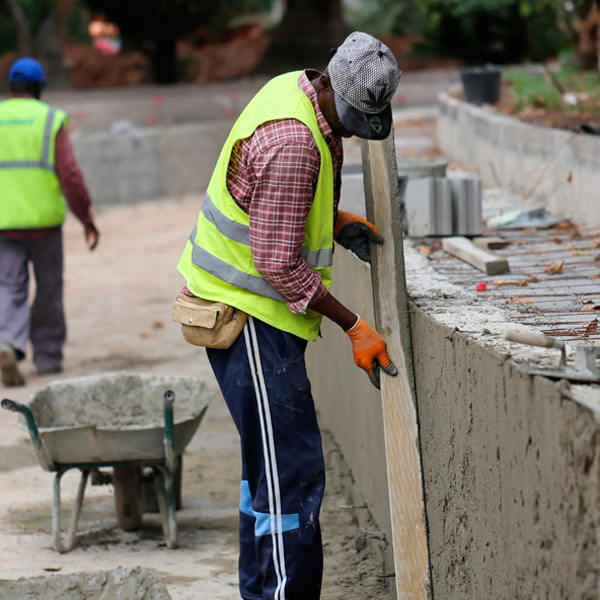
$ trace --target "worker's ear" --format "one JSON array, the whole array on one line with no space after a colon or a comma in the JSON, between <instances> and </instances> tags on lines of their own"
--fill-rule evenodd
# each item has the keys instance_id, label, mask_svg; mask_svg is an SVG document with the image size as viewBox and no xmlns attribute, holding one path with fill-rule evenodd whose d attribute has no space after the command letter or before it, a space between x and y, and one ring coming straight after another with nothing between
<instances>
[{"instance_id":1,"label":"worker's ear","mask_svg":"<svg viewBox=\"0 0 600 600\"><path fill-rule=\"evenodd\" d=\"M323 74L320 76L319 83L319 90L322 91L326 91L330 89L331 89L331 82L329 77L327 74Z\"/></svg>"}]
</instances>

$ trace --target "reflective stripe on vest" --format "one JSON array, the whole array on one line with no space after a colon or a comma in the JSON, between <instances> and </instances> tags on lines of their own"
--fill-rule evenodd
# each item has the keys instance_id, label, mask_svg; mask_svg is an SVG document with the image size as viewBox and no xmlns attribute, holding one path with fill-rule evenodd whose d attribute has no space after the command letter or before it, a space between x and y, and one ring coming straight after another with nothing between
<instances>
[{"instance_id":1,"label":"reflective stripe on vest","mask_svg":"<svg viewBox=\"0 0 600 600\"><path fill-rule=\"evenodd\" d=\"M281 302L285 301L282 295L273 288L264 278L243 272L212 254L200 246L195 243L197 231L197 225L192 232L189 239L193 246L192 253L192 262L218 278L232 285Z\"/></svg>"},{"instance_id":2,"label":"reflective stripe on vest","mask_svg":"<svg viewBox=\"0 0 600 600\"><path fill-rule=\"evenodd\" d=\"M245 245L250 246L249 233L249 226L230 219L219 210L213 202L207 193L202 202L201 210L208 221L215 225L220 232L225 236L230 239ZM311 268L324 268L332 265L333 257L333 248L326 249L312 250L305 246L302 246L299 252L300 255ZM196 247L195 237L196 227L190 240ZM203 264L193 261L198 267L205 268ZM280 294L276 299L281 299ZM211 272L210 269L205 269Z\"/></svg>"},{"instance_id":3,"label":"reflective stripe on vest","mask_svg":"<svg viewBox=\"0 0 600 600\"><path fill-rule=\"evenodd\" d=\"M288 301L255 267L250 240L250 217L237 203L227 188L227 171L233 148L238 140L247 139L264 123L275 120L297 119L309 129L320 155L320 165L310 209L307 215L304 236L297 254L318 273L325 288L330 288L333 247L334 179L330 149L318 126L314 107L297 83L302 72L292 72L277 77L265 85L249 103L234 125L221 151L200 210L196 226L185 246L178 267L192 293L208 300L225 302L280 330L289 332L306 340L315 340L318 336L322 315L309 307L297 312L290 310Z\"/></svg>"},{"instance_id":4,"label":"reflective stripe on vest","mask_svg":"<svg viewBox=\"0 0 600 600\"><path fill-rule=\"evenodd\" d=\"M0 161L0 169L17 169L21 168L26 169L31 168L48 170L54 172L54 167L51 160L50 153L51 140L52 132L52 128L56 111L55 107L50 107L45 124L43 137L42 156L41 161Z\"/></svg>"},{"instance_id":5,"label":"reflective stripe on vest","mask_svg":"<svg viewBox=\"0 0 600 600\"><path fill-rule=\"evenodd\" d=\"M36 229L60 226L65 220L66 208L59 179L55 170L56 158L56 138L60 130L68 126L68 118L65 112L33 98L8 98L0 103L0 230L13 229Z\"/></svg>"}]
</instances>

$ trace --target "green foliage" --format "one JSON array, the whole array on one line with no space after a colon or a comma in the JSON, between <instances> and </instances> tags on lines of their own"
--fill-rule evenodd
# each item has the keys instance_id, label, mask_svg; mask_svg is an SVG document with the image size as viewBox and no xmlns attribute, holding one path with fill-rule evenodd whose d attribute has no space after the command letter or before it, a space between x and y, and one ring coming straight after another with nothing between
<instances>
[{"instance_id":1,"label":"green foliage","mask_svg":"<svg viewBox=\"0 0 600 600\"><path fill-rule=\"evenodd\" d=\"M106 14L109 19L122 26L126 32L148 30L154 28L161 29L161 22L172 27L174 23L181 34L192 31L201 25L220 31L226 28L231 20L239 15L257 12L265 12L271 9L273 0L220 0L216 2L212 0L126 0L82 0L92 11Z\"/></svg>"},{"instance_id":2,"label":"green foliage","mask_svg":"<svg viewBox=\"0 0 600 600\"><path fill-rule=\"evenodd\" d=\"M428 46L435 54L457 58L473 63L495 62L502 64L530 58L538 61L542 57L555 55L569 43L569 35L559 27L560 4L550 0L415 0L425 17L425 34Z\"/></svg>"},{"instance_id":3,"label":"green foliage","mask_svg":"<svg viewBox=\"0 0 600 600\"><path fill-rule=\"evenodd\" d=\"M7 9L4 4L0 1L0 55L15 50L17 45L17 38L15 28Z\"/></svg>"},{"instance_id":4,"label":"green foliage","mask_svg":"<svg viewBox=\"0 0 600 600\"><path fill-rule=\"evenodd\" d=\"M46 18L55 7L55 0L18 0L23 9L30 27L32 35L35 35ZM0 55L17 49L17 32L10 12L6 3L2 0L0 0Z\"/></svg>"},{"instance_id":5,"label":"green foliage","mask_svg":"<svg viewBox=\"0 0 600 600\"><path fill-rule=\"evenodd\" d=\"M540 107L550 109L557 109L565 107L574 112L591 113L600 114L600 80L597 73L588 71L582 71L569 67L564 67L559 71L553 74L566 91L576 96L578 100L577 105L569 105L564 103L561 94L543 73L534 73L517 70L507 69L503 72L503 78L511 84L511 94L513 98L513 107L515 111L519 112L528 107Z\"/></svg>"},{"instance_id":6,"label":"green foliage","mask_svg":"<svg viewBox=\"0 0 600 600\"><path fill-rule=\"evenodd\" d=\"M54 0L18 0L23 8L33 35L38 31L40 26L46 18L55 7L56 1Z\"/></svg>"},{"instance_id":7,"label":"green foliage","mask_svg":"<svg viewBox=\"0 0 600 600\"><path fill-rule=\"evenodd\" d=\"M352 27L358 30L366 31L374 35L403 35L420 32L423 27L423 16L417 2L393 0L367 0L361 4L347 3L344 14L345 18Z\"/></svg>"}]
</instances>

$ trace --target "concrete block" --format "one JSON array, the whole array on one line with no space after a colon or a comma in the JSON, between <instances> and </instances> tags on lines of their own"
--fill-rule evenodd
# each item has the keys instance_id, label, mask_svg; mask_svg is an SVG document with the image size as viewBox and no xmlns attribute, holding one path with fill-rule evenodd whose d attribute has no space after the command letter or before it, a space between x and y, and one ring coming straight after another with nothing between
<instances>
[{"instance_id":1,"label":"concrete block","mask_svg":"<svg viewBox=\"0 0 600 600\"><path fill-rule=\"evenodd\" d=\"M430 177L445 178L448 161L442 160L428 162L422 161L400 161L397 163L398 173L400 176L404 176L410 179L414 179Z\"/></svg>"},{"instance_id":2,"label":"concrete block","mask_svg":"<svg viewBox=\"0 0 600 600\"><path fill-rule=\"evenodd\" d=\"M452 235L452 211L451 188L449 180L442 178L423 178L421 179L411 179L407 180L404 202L404 214L405 226L409 236L418 237L434 235Z\"/></svg>"},{"instance_id":3,"label":"concrete block","mask_svg":"<svg viewBox=\"0 0 600 600\"><path fill-rule=\"evenodd\" d=\"M452 235L453 226L452 221L452 191L448 180L435 178L435 191L434 195L435 199L435 223L437 235L443 236L446 235Z\"/></svg>"},{"instance_id":4,"label":"concrete block","mask_svg":"<svg viewBox=\"0 0 600 600\"><path fill-rule=\"evenodd\" d=\"M482 184L480 179L476 177L450 178L451 189L452 209L453 234L461 236L468 235L479 235L483 229L482 214Z\"/></svg>"}]
</instances>

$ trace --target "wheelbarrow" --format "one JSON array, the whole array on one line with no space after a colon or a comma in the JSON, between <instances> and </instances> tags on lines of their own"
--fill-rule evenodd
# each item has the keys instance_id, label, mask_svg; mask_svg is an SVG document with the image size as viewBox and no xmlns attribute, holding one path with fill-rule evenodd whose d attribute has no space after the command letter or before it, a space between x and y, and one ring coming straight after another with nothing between
<instances>
[{"instance_id":1,"label":"wheelbarrow","mask_svg":"<svg viewBox=\"0 0 600 600\"><path fill-rule=\"evenodd\" d=\"M52 528L53 547L62 554L73 549L89 473L100 483L112 482L115 487L115 505L119 524L131 523L131 512L139 512L141 521L143 499L140 478L129 475L148 470L154 482L165 542L169 548L177 548L177 537L175 476L181 473L181 455L198 428L210 403L212 393L205 384L191 377L157 376L120 372L56 381L33 395L29 405L3 399L0 407L20 414L20 425L28 430L40 467L54 473ZM64 542L61 532L61 478L69 469L80 469L81 475L68 533ZM99 470L106 467L113 467L112 477Z\"/></svg>"}]
</instances>

